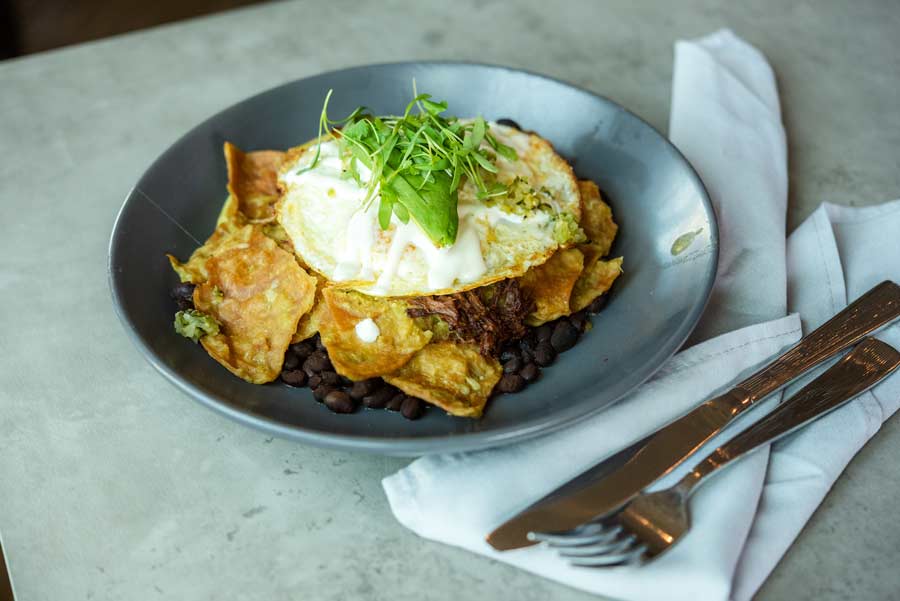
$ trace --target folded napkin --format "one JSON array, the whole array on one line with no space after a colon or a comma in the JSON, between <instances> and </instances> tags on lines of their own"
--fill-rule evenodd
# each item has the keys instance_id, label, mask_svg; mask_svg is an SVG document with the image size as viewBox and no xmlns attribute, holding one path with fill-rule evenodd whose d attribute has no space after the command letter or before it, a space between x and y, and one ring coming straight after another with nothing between
<instances>
[{"instance_id":1,"label":"folded napkin","mask_svg":"<svg viewBox=\"0 0 900 601\"><path fill-rule=\"evenodd\" d=\"M900 403L900 378L893 376L864 397L779 444L746 457L700 488L692 500L694 523L691 533L668 553L650 565L599 570L572 568L542 546L498 553L483 540L488 532L547 492L689 410L800 338L802 331L818 325L877 282L887 278L900 280L900 201L866 209L848 209L825 204L785 242L786 149L774 76L761 54L727 30L676 46L671 123L671 139L690 159L707 185L718 215L721 240L719 272L710 305L692 340L705 340L679 353L650 381L626 399L564 431L524 443L480 452L422 457L382 482L393 512L402 524L424 537L456 545L585 590L622 599L747 599L757 590L849 460ZM894 327L882 336L900 347L900 328ZM785 317L787 308L800 313Z\"/></svg>"},{"instance_id":2,"label":"folded napkin","mask_svg":"<svg viewBox=\"0 0 900 601\"><path fill-rule=\"evenodd\" d=\"M850 404L812 424L789 438L772 445L768 467L758 509L735 575L732 597L735 601L750 599L783 555L850 460L878 430L883 422L900 408L900 374L894 374ZM790 236L787 249L789 307L801 315L804 332L811 331L876 284L888 278L900 283L900 199L892 202L865 208L851 208L825 203ZM876 336L900 350L900 326L895 325L878 332Z\"/></svg>"}]
</instances>

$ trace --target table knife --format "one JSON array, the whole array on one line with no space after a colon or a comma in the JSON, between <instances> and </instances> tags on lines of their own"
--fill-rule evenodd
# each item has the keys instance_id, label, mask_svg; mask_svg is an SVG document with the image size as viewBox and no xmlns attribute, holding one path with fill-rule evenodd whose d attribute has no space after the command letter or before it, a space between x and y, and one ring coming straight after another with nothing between
<instances>
[{"instance_id":1,"label":"table knife","mask_svg":"<svg viewBox=\"0 0 900 601\"><path fill-rule=\"evenodd\" d=\"M526 537L530 531L555 532L566 531L620 506L680 464L736 418L764 398L782 388L808 370L858 342L866 335L900 317L900 286L891 281L885 281L874 287L771 363L720 396L711 399L627 450L628 459L619 468L591 470L536 502L510 519L488 535L487 542L497 550L510 550L535 544Z\"/></svg>"}]
</instances>

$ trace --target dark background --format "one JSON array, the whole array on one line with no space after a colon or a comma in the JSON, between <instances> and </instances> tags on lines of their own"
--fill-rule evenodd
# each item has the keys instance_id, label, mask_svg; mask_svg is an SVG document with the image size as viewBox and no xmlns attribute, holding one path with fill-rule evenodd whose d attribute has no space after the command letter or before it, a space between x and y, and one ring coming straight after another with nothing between
<instances>
[{"instance_id":1,"label":"dark background","mask_svg":"<svg viewBox=\"0 0 900 601\"><path fill-rule=\"evenodd\" d=\"M151 0L143 2L113 2L101 0L0 0L0 59L6 59L96 39L166 23L257 3L262 0Z\"/></svg>"}]
</instances>

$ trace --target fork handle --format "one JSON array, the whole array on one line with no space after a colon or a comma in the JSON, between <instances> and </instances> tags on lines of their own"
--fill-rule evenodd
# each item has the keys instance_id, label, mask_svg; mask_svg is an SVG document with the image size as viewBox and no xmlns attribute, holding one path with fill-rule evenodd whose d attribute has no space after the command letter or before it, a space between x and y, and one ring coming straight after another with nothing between
<instances>
[{"instance_id":1,"label":"fork handle","mask_svg":"<svg viewBox=\"0 0 900 601\"><path fill-rule=\"evenodd\" d=\"M832 355L854 344L873 331L900 315L900 286L887 279L871 289L828 321L805 337L796 345L776 360L736 386L748 393L746 404L751 404L780 388L788 382Z\"/></svg>"},{"instance_id":2,"label":"fork handle","mask_svg":"<svg viewBox=\"0 0 900 601\"><path fill-rule=\"evenodd\" d=\"M860 341L866 335L900 316L900 286L888 280L879 284L863 295L772 363L722 395L708 400L695 409L654 433L634 451L626 462L611 471L592 469L585 473L586 479L572 489L562 486L505 522L488 535L487 540L496 550L510 550L533 544L526 536L531 531L565 531L618 508L690 457L736 417L754 406L757 400L784 386L813 366ZM593 477L602 473L602 480Z\"/></svg>"},{"instance_id":3,"label":"fork handle","mask_svg":"<svg viewBox=\"0 0 900 601\"><path fill-rule=\"evenodd\" d=\"M900 365L900 353L889 345L874 338L866 338L855 349L788 400L784 401L768 415L704 458L676 485L687 493L701 480L721 467L759 447L789 434L820 417L840 407L884 378Z\"/></svg>"}]
</instances>

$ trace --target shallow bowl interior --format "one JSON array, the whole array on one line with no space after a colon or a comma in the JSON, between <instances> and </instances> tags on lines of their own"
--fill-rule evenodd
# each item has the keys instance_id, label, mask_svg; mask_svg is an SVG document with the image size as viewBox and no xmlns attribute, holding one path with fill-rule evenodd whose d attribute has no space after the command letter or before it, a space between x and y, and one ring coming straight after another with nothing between
<instances>
[{"instance_id":1,"label":"shallow bowl interior","mask_svg":"<svg viewBox=\"0 0 900 601\"><path fill-rule=\"evenodd\" d=\"M402 63L353 68L299 80L254 96L210 118L173 144L143 175L123 205L110 241L109 276L115 306L129 333L152 364L171 381L199 401L239 421L280 436L327 446L401 455L411 455L488 447L531 437L566 425L615 402L652 375L682 344L698 320L714 280L718 249L715 217L701 181L681 154L650 126L612 101L547 77L496 66L452 63ZM409 101L413 79L419 90L448 101L454 114L465 116L480 114L489 119L509 118L549 139L573 165L579 177L595 180L608 198L620 228L612 254L624 256L624 273L614 288L608 307L593 319L594 329L522 393L495 398L480 421L451 417L434 408L414 423L388 411L365 411L352 415L336 415L314 400L309 389L293 389L279 383L259 386L240 381L209 358L202 348L174 334L171 324L175 308L167 293L177 281L164 256L167 251L183 259L210 234L225 195L226 172L221 150L226 139L247 150L287 148L314 137L324 95L334 89L328 112L335 115L347 114L360 103L379 113L398 113ZM687 233L700 231L683 253L673 254L673 243Z\"/></svg>"}]
</instances>

